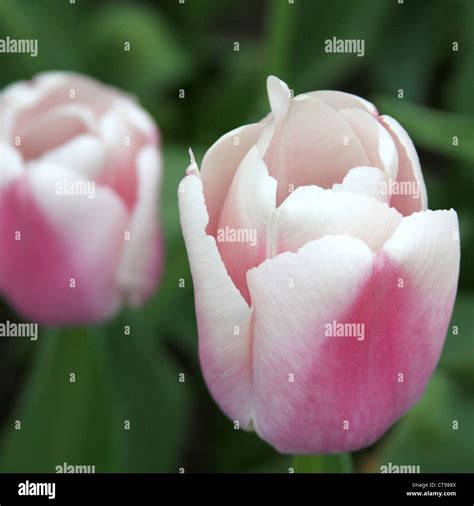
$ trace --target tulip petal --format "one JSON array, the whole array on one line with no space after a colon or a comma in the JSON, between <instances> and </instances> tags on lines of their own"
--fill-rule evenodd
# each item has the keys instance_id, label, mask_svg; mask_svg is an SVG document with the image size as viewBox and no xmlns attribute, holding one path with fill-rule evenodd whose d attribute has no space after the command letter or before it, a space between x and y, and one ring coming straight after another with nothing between
<instances>
[{"instance_id":1,"label":"tulip petal","mask_svg":"<svg viewBox=\"0 0 474 506\"><path fill-rule=\"evenodd\" d=\"M275 179L269 176L265 164L258 153L258 149L254 146L250 150L241 163L234 177L222 210L216 236L218 248L227 270L234 283L248 302L249 298L245 272L263 261L266 256L266 241L267 227L272 213L275 209L275 204L277 183Z\"/></svg>"},{"instance_id":2,"label":"tulip petal","mask_svg":"<svg viewBox=\"0 0 474 506\"><path fill-rule=\"evenodd\" d=\"M253 387L253 424L257 433L280 451L287 453L323 453L334 450L334 445L344 438L341 416L351 416L351 403L345 404L346 398L351 396L355 386L350 383L358 378L353 374L341 374L342 368L351 369L338 338L324 337L325 324L345 315L344 310L355 302L360 289L370 276L373 265L373 254L363 242L352 237L327 236L304 246L296 253L284 253L267 261L248 272L248 282L252 299ZM346 392L342 389L349 385L351 389ZM332 354L324 353L328 346ZM346 344L347 348L352 348L354 344Z\"/></svg>"},{"instance_id":3,"label":"tulip petal","mask_svg":"<svg viewBox=\"0 0 474 506\"><path fill-rule=\"evenodd\" d=\"M15 134L21 141L19 148L26 160L34 159L59 146L79 135L95 131L94 118L91 112L84 108L76 105L65 105L50 110L16 129Z\"/></svg>"},{"instance_id":4,"label":"tulip petal","mask_svg":"<svg viewBox=\"0 0 474 506\"><path fill-rule=\"evenodd\" d=\"M255 430L266 440L284 453L328 453L357 450L374 442L419 399L439 358L454 302L459 266L459 244L457 218L454 211L428 211L405 218L380 252L374 256L360 240L348 237L328 236L308 244L295 253L283 253L247 273L253 310L253 409ZM338 323L343 325L343 336L333 332Z\"/></svg>"},{"instance_id":5,"label":"tulip petal","mask_svg":"<svg viewBox=\"0 0 474 506\"><path fill-rule=\"evenodd\" d=\"M201 180L196 175L189 175L184 178L180 185L178 193L181 225L190 263L194 286L197 320L199 332L199 348L201 365L206 382L211 392L223 411L233 420L239 420L241 426L247 428L251 419L251 365L250 338L251 310L227 273L219 253L215 237L206 234L206 228L209 220L205 204Z\"/></svg>"},{"instance_id":6,"label":"tulip petal","mask_svg":"<svg viewBox=\"0 0 474 506\"><path fill-rule=\"evenodd\" d=\"M131 218L130 237L126 241L118 272L118 279L120 287L132 306L139 306L150 296L155 287L161 270L162 254L162 243L158 213L161 172L161 162L160 155L156 147L151 145L142 149L137 158L138 196Z\"/></svg>"},{"instance_id":7,"label":"tulip petal","mask_svg":"<svg viewBox=\"0 0 474 506\"><path fill-rule=\"evenodd\" d=\"M110 110L101 117L99 127L100 135L107 148L105 166L98 181L101 184L109 186L122 197L130 210L132 210L137 197L138 181L135 163L137 155L141 148L148 143L148 136L140 130L134 129L121 108L117 107Z\"/></svg>"},{"instance_id":8,"label":"tulip petal","mask_svg":"<svg viewBox=\"0 0 474 506\"><path fill-rule=\"evenodd\" d=\"M351 108L353 109L341 109L339 112L351 127L359 139L368 157L371 166L377 167L384 171L388 178L395 180L397 176L398 164L398 160L397 149L392 138L385 128L380 124L374 116L361 109Z\"/></svg>"},{"instance_id":9,"label":"tulip petal","mask_svg":"<svg viewBox=\"0 0 474 506\"><path fill-rule=\"evenodd\" d=\"M286 111L290 103L291 97L290 91L286 83L274 76L269 76L267 79L267 91L271 108L276 118L281 117Z\"/></svg>"},{"instance_id":10,"label":"tulip petal","mask_svg":"<svg viewBox=\"0 0 474 506\"><path fill-rule=\"evenodd\" d=\"M224 202L231 185L234 176L241 162L252 146L257 143L259 137L263 131L265 125L261 123L257 123L244 126L236 129L224 135L219 139L209 148L204 157L201 166L201 175L206 203L209 216L209 224L206 232L212 235L216 234L219 219Z\"/></svg>"},{"instance_id":11,"label":"tulip petal","mask_svg":"<svg viewBox=\"0 0 474 506\"><path fill-rule=\"evenodd\" d=\"M3 292L17 310L33 321L46 324L79 324L83 322L99 321L108 317L116 310L120 302L115 276L123 244L123 235L127 226L128 216L122 201L107 188L96 187L94 199L84 195L62 195L57 192L57 184L84 182L75 173L57 165L40 163L6 187L0 198L0 277Z\"/></svg>"},{"instance_id":12,"label":"tulip petal","mask_svg":"<svg viewBox=\"0 0 474 506\"><path fill-rule=\"evenodd\" d=\"M392 137L397 147L399 168L396 181L397 185L394 189L390 205L397 208L404 216L409 215L414 212L426 210L428 205L426 188L423 177L419 160L414 144L405 130L397 121L389 116L381 116L380 119Z\"/></svg>"},{"instance_id":13,"label":"tulip petal","mask_svg":"<svg viewBox=\"0 0 474 506\"><path fill-rule=\"evenodd\" d=\"M266 151L264 159L270 174L278 180L277 204L280 204L295 187L313 184L329 189L335 183L341 182L349 170L354 167L371 165L357 136L347 122L332 108L320 100L306 95L302 95L292 100L285 115L276 125L273 137Z\"/></svg>"},{"instance_id":14,"label":"tulip petal","mask_svg":"<svg viewBox=\"0 0 474 506\"><path fill-rule=\"evenodd\" d=\"M330 90L320 90L304 94L308 95L323 101L337 111L349 108L357 108L367 112L376 117L378 114L376 107L368 101L358 96L349 93Z\"/></svg>"},{"instance_id":15,"label":"tulip petal","mask_svg":"<svg viewBox=\"0 0 474 506\"><path fill-rule=\"evenodd\" d=\"M413 287L425 292L422 300L426 305L435 307L446 301L450 302L457 285L460 255L459 226L456 211L452 210L446 210L428 211L416 213L404 218L395 232L382 249L393 261L401 266L413 280ZM437 320L436 316L438 312L434 311L432 320ZM443 311L442 320L447 311Z\"/></svg>"},{"instance_id":16,"label":"tulip petal","mask_svg":"<svg viewBox=\"0 0 474 506\"><path fill-rule=\"evenodd\" d=\"M10 143L13 141L15 128L23 120L28 118L30 109L33 108L33 114L36 112L37 105L44 96L46 92L43 88L31 86L30 82L20 81L5 87L0 95L0 116L2 120L0 123L0 138L4 141Z\"/></svg>"},{"instance_id":17,"label":"tulip petal","mask_svg":"<svg viewBox=\"0 0 474 506\"><path fill-rule=\"evenodd\" d=\"M20 175L24 170L23 160L19 152L8 144L0 143L0 188L7 186L10 182Z\"/></svg>"},{"instance_id":18,"label":"tulip petal","mask_svg":"<svg viewBox=\"0 0 474 506\"><path fill-rule=\"evenodd\" d=\"M296 251L307 243L327 235L334 235L345 234L359 239L366 243L372 251L379 251L398 226L402 217L397 211L386 204L370 197L345 191L337 192L309 186L296 189L275 212L272 218L272 233L268 235L273 239L273 251L269 257L288 251Z\"/></svg>"},{"instance_id":19,"label":"tulip petal","mask_svg":"<svg viewBox=\"0 0 474 506\"><path fill-rule=\"evenodd\" d=\"M36 76L32 81L24 81L16 82L4 89L0 98L0 115L2 119L0 126L0 137L11 143L18 130L32 122L37 122L45 113L49 114L53 111L67 104L78 107L84 106L95 115L99 115L108 109L117 95L126 97L127 95L119 91L104 85L98 87L96 82L86 76L70 72L45 72Z\"/></svg>"},{"instance_id":20,"label":"tulip petal","mask_svg":"<svg viewBox=\"0 0 474 506\"><path fill-rule=\"evenodd\" d=\"M104 146L97 136L87 134L75 137L68 142L48 152L37 161L58 164L63 166L68 169L73 170L80 176L92 181L97 180L100 174L106 155Z\"/></svg>"},{"instance_id":21,"label":"tulip petal","mask_svg":"<svg viewBox=\"0 0 474 506\"><path fill-rule=\"evenodd\" d=\"M336 192L343 191L350 191L350 192L369 196L383 202L389 202L390 195L388 193L387 179L382 171L375 167L355 167L348 172L341 184L335 183L331 189Z\"/></svg>"},{"instance_id":22,"label":"tulip petal","mask_svg":"<svg viewBox=\"0 0 474 506\"><path fill-rule=\"evenodd\" d=\"M125 120L131 131L140 137L144 143L158 144L160 141L160 133L151 115L145 110L138 105L133 97L119 96L115 97L113 107L120 109L124 116Z\"/></svg>"},{"instance_id":23,"label":"tulip petal","mask_svg":"<svg viewBox=\"0 0 474 506\"><path fill-rule=\"evenodd\" d=\"M52 110L67 103L79 105L84 105L98 113L108 109L114 97L119 92L115 89L112 95L108 86L102 84L99 89L95 80L83 75L70 72L46 72L37 75L32 81L15 83L4 90L6 98L15 109L15 119L14 126L20 126L37 118L45 112Z\"/></svg>"}]
</instances>

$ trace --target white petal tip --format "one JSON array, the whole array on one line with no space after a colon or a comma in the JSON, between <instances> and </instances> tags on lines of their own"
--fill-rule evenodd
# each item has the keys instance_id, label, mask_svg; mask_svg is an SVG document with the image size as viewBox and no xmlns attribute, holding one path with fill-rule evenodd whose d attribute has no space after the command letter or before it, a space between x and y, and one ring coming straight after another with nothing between
<instances>
[{"instance_id":1,"label":"white petal tip","mask_svg":"<svg viewBox=\"0 0 474 506\"><path fill-rule=\"evenodd\" d=\"M273 113L280 114L285 112L291 99L291 94L287 84L283 81L274 76L270 75L267 79L267 89L270 105Z\"/></svg>"},{"instance_id":2,"label":"white petal tip","mask_svg":"<svg viewBox=\"0 0 474 506\"><path fill-rule=\"evenodd\" d=\"M199 175L199 169L195 159L194 153L190 147L188 151L189 152L190 158L190 164L186 170L186 175Z\"/></svg>"},{"instance_id":3,"label":"white petal tip","mask_svg":"<svg viewBox=\"0 0 474 506\"><path fill-rule=\"evenodd\" d=\"M188 151L190 158L190 164L196 164L195 157L191 147L189 147Z\"/></svg>"}]
</instances>

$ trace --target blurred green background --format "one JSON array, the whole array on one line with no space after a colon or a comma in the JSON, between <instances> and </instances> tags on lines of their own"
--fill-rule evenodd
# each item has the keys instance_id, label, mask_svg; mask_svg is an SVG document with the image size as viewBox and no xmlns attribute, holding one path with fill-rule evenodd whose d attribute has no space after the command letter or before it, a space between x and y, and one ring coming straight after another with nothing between
<instances>
[{"instance_id":1,"label":"blurred green background","mask_svg":"<svg viewBox=\"0 0 474 506\"><path fill-rule=\"evenodd\" d=\"M188 147L192 146L199 163L205 150L223 133L243 124L257 121L268 112L265 87L266 75L276 74L298 93L320 89L335 89L355 93L374 102L379 111L394 116L405 126L417 146L428 189L430 209L455 207L460 218L462 253L460 288L451 325L458 326L458 336L450 329L441 362L421 402L375 445L354 455L358 472L378 472L383 463L420 465L422 472L474 471L474 268L473 264L474 112L474 2L467 0L340 0L184 0L142 1L0 0L0 37L39 38L39 56L0 54L0 87L46 70L71 70L85 73L135 94L156 119L163 134L165 165L162 214L166 240L166 265L159 291L142 311L123 310L112 322L91 328L64 331L42 327L38 342L0 340L0 471L52 471L62 463L97 466L95 471L176 472L182 467L188 472L288 472L292 458L279 454L253 434L235 430L210 398L200 373L191 278L178 220L176 189L188 162ZM365 39L365 56L324 53L324 40L332 37ZM19 319L4 301L0 301L0 321ZM123 51L124 40L131 42L131 52ZM123 326L131 325L131 336L124 335ZM76 383L69 382L71 371L77 374ZM404 100L397 98L398 89L404 89ZM459 146L453 146L452 136L459 137ZM21 431L15 428L15 420L21 420ZM234 42L240 42L240 51L234 51ZM179 279L185 279L185 288L179 288ZM460 50L452 51L456 40Z\"/></svg>"}]
</instances>

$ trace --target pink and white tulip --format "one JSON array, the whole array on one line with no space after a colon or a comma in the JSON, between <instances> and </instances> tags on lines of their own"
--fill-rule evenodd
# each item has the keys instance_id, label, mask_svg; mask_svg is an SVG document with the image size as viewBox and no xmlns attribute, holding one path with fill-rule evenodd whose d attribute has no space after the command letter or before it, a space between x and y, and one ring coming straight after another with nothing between
<instances>
[{"instance_id":1,"label":"pink and white tulip","mask_svg":"<svg viewBox=\"0 0 474 506\"><path fill-rule=\"evenodd\" d=\"M336 91L320 91L299 95L292 99L287 85L273 76L267 82L272 113L259 123L247 125L225 134L205 153L200 173L194 159L178 189L180 216L194 283L201 366L209 389L222 410L245 429L253 429L277 450L287 453L330 453L356 450L374 442L421 397L441 353L456 294L460 253L457 216L455 210L428 211L427 195L416 150L406 131L392 117L380 116L372 104L356 96Z\"/></svg>"},{"instance_id":2,"label":"pink and white tulip","mask_svg":"<svg viewBox=\"0 0 474 506\"><path fill-rule=\"evenodd\" d=\"M30 82L18 82L6 88L0 97L0 292L24 318L47 324L75 324L99 321L111 317L125 301L133 305L141 305L155 288L161 267L161 239L158 208L161 167L158 130L151 117L136 104L135 100L119 91L81 75L61 72L49 72L38 76Z\"/></svg>"}]
</instances>

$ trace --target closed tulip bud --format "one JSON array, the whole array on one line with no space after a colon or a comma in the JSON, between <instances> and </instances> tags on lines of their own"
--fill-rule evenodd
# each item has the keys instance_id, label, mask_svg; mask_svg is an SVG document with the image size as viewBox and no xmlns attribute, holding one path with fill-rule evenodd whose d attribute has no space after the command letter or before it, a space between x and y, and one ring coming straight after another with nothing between
<instances>
[{"instance_id":1,"label":"closed tulip bud","mask_svg":"<svg viewBox=\"0 0 474 506\"><path fill-rule=\"evenodd\" d=\"M259 123L244 126L223 136L205 153L200 172L194 160L180 186L179 199L181 223L193 277L202 371L210 391L222 410L242 428L253 429L277 450L287 453L329 453L355 450L372 444L420 398L440 356L454 302L457 285L460 253L457 216L454 210L428 211L427 194L416 150L406 131L392 117L380 116L372 104L356 96L336 91L319 91L291 97L287 85L271 76L267 86L272 113Z\"/></svg>"},{"instance_id":2,"label":"closed tulip bud","mask_svg":"<svg viewBox=\"0 0 474 506\"><path fill-rule=\"evenodd\" d=\"M0 96L0 292L16 310L26 318L45 324L76 324L100 321L112 316L122 304L140 305L149 297L157 283L161 261L161 241L158 208L161 167L158 129L149 115L142 110L132 98L119 91L78 74L51 72L40 75L30 82L19 82L7 87Z\"/></svg>"}]
</instances>

